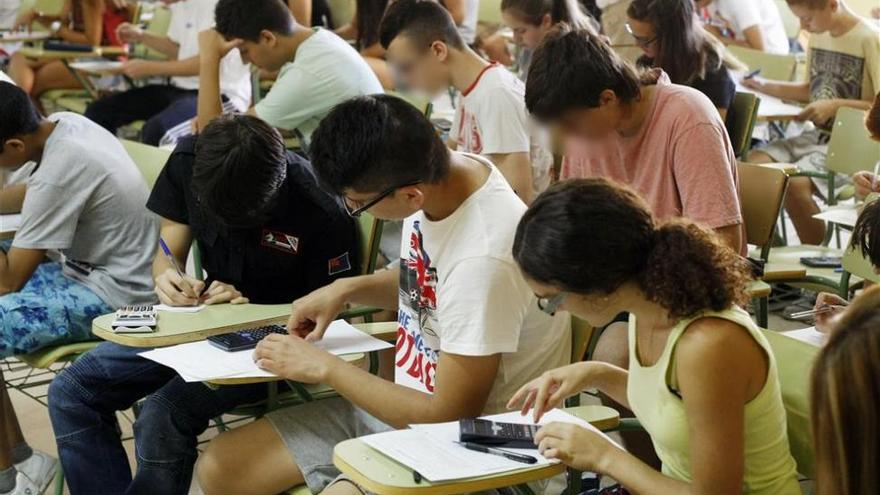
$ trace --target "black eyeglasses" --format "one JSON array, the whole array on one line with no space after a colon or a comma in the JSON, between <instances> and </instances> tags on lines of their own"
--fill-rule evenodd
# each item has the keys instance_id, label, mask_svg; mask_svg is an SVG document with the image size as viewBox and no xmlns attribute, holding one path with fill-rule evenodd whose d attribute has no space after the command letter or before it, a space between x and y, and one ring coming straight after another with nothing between
<instances>
[{"instance_id":1,"label":"black eyeglasses","mask_svg":"<svg viewBox=\"0 0 880 495\"><path fill-rule=\"evenodd\" d=\"M551 297L537 297L537 304L540 310L546 314L554 316L558 309L564 302L568 296L568 292L561 292L556 295Z\"/></svg>"},{"instance_id":2,"label":"black eyeglasses","mask_svg":"<svg viewBox=\"0 0 880 495\"><path fill-rule=\"evenodd\" d=\"M371 200L352 210L349 206L350 201L356 204L360 203L360 202L343 196L343 201L350 216L355 217L359 217L362 213L371 208L401 188L420 184L423 181L419 180L395 186L392 187L384 191Z\"/></svg>"},{"instance_id":3,"label":"black eyeglasses","mask_svg":"<svg viewBox=\"0 0 880 495\"><path fill-rule=\"evenodd\" d=\"M646 47L659 39L659 34L649 39L644 38L639 36L635 34L630 24L627 22L625 25L627 31L634 40L637 45L642 47Z\"/></svg>"}]
</instances>

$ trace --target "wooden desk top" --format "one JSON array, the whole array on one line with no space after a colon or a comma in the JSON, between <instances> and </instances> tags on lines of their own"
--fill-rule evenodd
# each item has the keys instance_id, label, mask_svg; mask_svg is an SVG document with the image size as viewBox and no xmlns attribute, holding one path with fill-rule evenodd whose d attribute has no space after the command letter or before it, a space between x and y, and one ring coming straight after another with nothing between
<instances>
[{"instance_id":1,"label":"wooden desk top","mask_svg":"<svg viewBox=\"0 0 880 495\"><path fill-rule=\"evenodd\" d=\"M168 346L204 340L208 337L263 325L286 323L291 311L291 304L271 305L258 305L254 304L238 305L222 304L208 307L197 313L189 313L159 312L157 330L147 334L124 334L114 333L111 329L111 324L114 318L113 314L103 315L93 321L92 332L101 339L130 347L149 348Z\"/></svg>"},{"instance_id":2,"label":"wooden desk top","mask_svg":"<svg viewBox=\"0 0 880 495\"><path fill-rule=\"evenodd\" d=\"M24 47L17 51L28 58L39 59L60 59L69 60L78 58L99 57L106 57L126 55L128 50L124 47L109 46L105 47L96 47L90 52L71 51L49 50L44 50L43 48L31 47Z\"/></svg>"},{"instance_id":3,"label":"wooden desk top","mask_svg":"<svg viewBox=\"0 0 880 495\"><path fill-rule=\"evenodd\" d=\"M515 485L548 478L561 474L565 471L565 466L561 464L524 469L470 480L435 483L424 480L419 484L414 483L412 470L387 457L357 438L336 444L333 457L334 465L355 482L372 492L382 495L448 495L474 492ZM614 429L619 423L619 415L617 411L604 406L584 406L565 410L587 421L601 430Z\"/></svg>"}]
</instances>

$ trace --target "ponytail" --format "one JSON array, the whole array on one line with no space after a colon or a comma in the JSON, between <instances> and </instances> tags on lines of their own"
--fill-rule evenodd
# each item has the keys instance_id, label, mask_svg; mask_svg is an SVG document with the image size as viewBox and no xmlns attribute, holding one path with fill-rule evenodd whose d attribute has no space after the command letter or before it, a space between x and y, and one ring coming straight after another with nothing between
<instances>
[{"instance_id":1,"label":"ponytail","mask_svg":"<svg viewBox=\"0 0 880 495\"><path fill-rule=\"evenodd\" d=\"M583 10L577 0L502 0L501 11L511 10L523 21L536 26L541 24L545 15L549 15L553 25L565 23L577 30L584 29L591 30L594 34L598 32L598 24L594 18Z\"/></svg>"},{"instance_id":2,"label":"ponytail","mask_svg":"<svg viewBox=\"0 0 880 495\"><path fill-rule=\"evenodd\" d=\"M714 233L688 221L676 220L665 224L654 231L654 240L644 269L638 277L637 283L650 300L669 310L671 316L679 318L691 316L703 310L721 311L735 304L743 304L748 301L747 286L752 277L747 261L728 248L721 244Z\"/></svg>"}]
</instances>

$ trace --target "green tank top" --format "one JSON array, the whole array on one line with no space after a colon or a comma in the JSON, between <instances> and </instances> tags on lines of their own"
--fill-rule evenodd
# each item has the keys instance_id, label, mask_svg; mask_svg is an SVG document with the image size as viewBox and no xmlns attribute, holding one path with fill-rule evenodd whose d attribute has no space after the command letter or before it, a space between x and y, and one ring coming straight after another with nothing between
<instances>
[{"instance_id":1,"label":"green tank top","mask_svg":"<svg viewBox=\"0 0 880 495\"><path fill-rule=\"evenodd\" d=\"M660 359L652 366L641 366L636 351L636 319L632 315L629 324L629 342L630 364L627 389L628 399L634 413L651 437L656 451L663 464L662 470L665 475L687 482L692 481L688 423L683 401L673 390L677 383L674 366L676 345L683 332L694 320L705 317L713 317L731 321L745 328L768 356L768 376L760 393L745 406L745 436L743 493L758 495L801 495L797 480L796 464L790 453L786 429L786 414L782 399L775 360L768 342L746 311L739 308L718 312L705 312L695 317L681 321L671 331Z\"/></svg>"}]
</instances>

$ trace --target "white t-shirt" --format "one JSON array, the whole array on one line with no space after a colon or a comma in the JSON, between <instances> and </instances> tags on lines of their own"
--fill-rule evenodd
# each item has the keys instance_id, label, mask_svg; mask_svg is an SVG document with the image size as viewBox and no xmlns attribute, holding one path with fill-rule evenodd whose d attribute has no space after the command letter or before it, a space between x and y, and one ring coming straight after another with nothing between
<instances>
[{"instance_id":1,"label":"white t-shirt","mask_svg":"<svg viewBox=\"0 0 880 495\"><path fill-rule=\"evenodd\" d=\"M404 221L401 249L398 330L395 382L428 393L433 393L439 352L468 356L502 355L501 364L484 413L503 412L506 403L518 388L544 371L570 362L570 315L560 313L551 318L539 309L535 297L523 278L512 256L512 248L516 227L526 208L497 169L487 159L474 155L466 155L491 169L490 176L482 187L471 195L451 216L439 221L431 221L420 211Z\"/></svg>"},{"instance_id":2,"label":"white t-shirt","mask_svg":"<svg viewBox=\"0 0 880 495\"><path fill-rule=\"evenodd\" d=\"M760 26L764 43L764 51L769 53L788 54L790 49L788 39L782 19L775 2L768 0L714 0L707 8L712 19L721 23L728 23L736 39L745 41L744 30L754 26Z\"/></svg>"},{"instance_id":3,"label":"white t-shirt","mask_svg":"<svg viewBox=\"0 0 880 495\"><path fill-rule=\"evenodd\" d=\"M356 96L384 93L377 76L356 50L339 36L323 28L315 28L313 33L298 47L293 60L282 67L272 89L255 107L256 115L273 126L285 130L297 130L308 145L312 133L318 126L321 120L338 104Z\"/></svg>"},{"instance_id":4,"label":"white t-shirt","mask_svg":"<svg viewBox=\"0 0 880 495\"><path fill-rule=\"evenodd\" d=\"M183 60L199 54L198 32L215 27L214 12L218 0L184 0L170 5L171 19L168 31L168 37L179 45L178 59ZM243 63L238 49L234 49L222 59L220 69L220 90L241 112L249 108L252 95L250 66ZM192 90L199 90L199 76L176 76L171 78L172 84L177 87Z\"/></svg>"},{"instance_id":5,"label":"white t-shirt","mask_svg":"<svg viewBox=\"0 0 880 495\"><path fill-rule=\"evenodd\" d=\"M549 134L529 117L524 103L525 85L516 75L498 64L492 64L485 69L471 86L462 93L457 106L449 138L456 142L459 151L484 155L529 152L532 170L533 190L537 194L546 189L550 181L550 171L553 161L549 140Z\"/></svg>"},{"instance_id":6,"label":"white t-shirt","mask_svg":"<svg viewBox=\"0 0 880 495\"><path fill-rule=\"evenodd\" d=\"M479 0L466 0L464 20L462 22L458 27L458 31L466 45L473 45L476 39L476 35L479 11Z\"/></svg>"}]
</instances>

